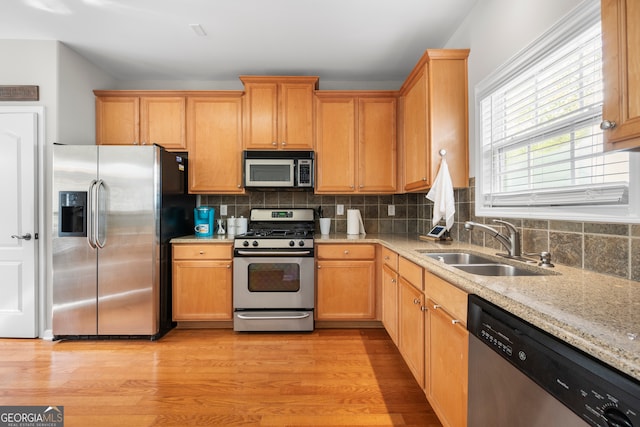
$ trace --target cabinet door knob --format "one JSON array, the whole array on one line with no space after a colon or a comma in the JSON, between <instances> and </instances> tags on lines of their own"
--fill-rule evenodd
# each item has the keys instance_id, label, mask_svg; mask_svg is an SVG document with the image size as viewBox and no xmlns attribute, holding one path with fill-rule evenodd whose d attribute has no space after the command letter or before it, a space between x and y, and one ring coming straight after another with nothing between
<instances>
[{"instance_id":1,"label":"cabinet door knob","mask_svg":"<svg viewBox=\"0 0 640 427\"><path fill-rule=\"evenodd\" d=\"M227 263L226 268L230 269L228 268L231 268L231 266L232 265L228 264Z\"/></svg>"},{"instance_id":2,"label":"cabinet door knob","mask_svg":"<svg viewBox=\"0 0 640 427\"><path fill-rule=\"evenodd\" d=\"M347 255L349 254L349 250L344 250L344 254Z\"/></svg>"},{"instance_id":3,"label":"cabinet door knob","mask_svg":"<svg viewBox=\"0 0 640 427\"><path fill-rule=\"evenodd\" d=\"M451 321L452 325L456 325L456 324L460 323L460 320L456 319L452 319Z\"/></svg>"},{"instance_id":4,"label":"cabinet door knob","mask_svg":"<svg viewBox=\"0 0 640 427\"><path fill-rule=\"evenodd\" d=\"M421 303L421 300L418 298L414 298L413 303L416 304L416 305Z\"/></svg>"},{"instance_id":5,"label":"cabinet door knob","mask_svg":"<svg viewBox=\"0 0 640 427\"><path fill-rule=\"evenodd\" d=\"M422 181L426 181L427 180L425 176L424 178L423 176Z\"/></svg>"},{"instance_id":6,"label":"cabinet door knob","mask_svg":"<svg viewBox=\"0 0 640 427\"><path fill-rule=\"evenodd\" d=\"M203 255L205 252L201 250L199 252L200 255Z\"/></svg>"},{"instance_id":7,"label":"cabinet door knob","mask_svg":"<svg viewBox=\"0 0 640 427\"><path fill-rule=\"evenodd\" d=\"M287 144L284 140L282 143L282 146L286 146Z\"/></svg>"},{"instance_id":8,"label":"cabinet door knob","mask_svg":"<svg viewBox=\"0 0 640 427\"><path fill-rule=\"evenodd\" d=\"M273 141L272 144L273 146L277 146L277 142Z\"/></svg>"},{"instance_id":9,"label":"cabinet door knob","mask_svg":"<svg viewBox=\"0 0 640 427\"><path fill-rule=\"evenodd\" d=\"M428 310L426 306L421 306L421 311L426 312Z\"/></svg>"},{"instance_id":10,"label":"cabinet door knob","mask_svg":"<svg viewBox=\"0 0 640 427\"><path fill-rule=\"evenodd\" d=\"M433 306L434 311L435 310L436 310L442 306L435 304Z\"/></svg>"},{"instance_id":11,"label":"cabinet door knob","mask_svg":"<svg viewBox=\"0 0 640 427\"><path fill-rule=\"evenodd\" d=\"M610 130L616 127L616 123L615 121L603 120L600 125L600 129L603 130Z\"/></svg>"},{"instance_id":12,"label":"cabinet door knob","mask_svg":"<svg viewBox=\"0 0 640 427\"><path fill-rule=\"evenodd\" d=\"M391 283L396 283L396 279L391 279Z\"/></svg>"}]
</instances>

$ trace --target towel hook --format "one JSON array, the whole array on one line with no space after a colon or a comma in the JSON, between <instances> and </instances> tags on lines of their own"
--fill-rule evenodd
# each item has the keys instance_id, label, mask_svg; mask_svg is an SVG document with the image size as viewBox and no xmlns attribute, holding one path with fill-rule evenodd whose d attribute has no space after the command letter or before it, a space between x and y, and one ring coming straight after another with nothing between
<instances>
[{"instance_id":1,"label":"towel hook","mask_svg":"<svg viewBox=\"0 0 640 427\"><path fill-rule=\"evenodd\" d=\"M439 152L440 156L444 158L445 157L447 153L445 149L440 149Z\"/></svg>"}]
</instances>

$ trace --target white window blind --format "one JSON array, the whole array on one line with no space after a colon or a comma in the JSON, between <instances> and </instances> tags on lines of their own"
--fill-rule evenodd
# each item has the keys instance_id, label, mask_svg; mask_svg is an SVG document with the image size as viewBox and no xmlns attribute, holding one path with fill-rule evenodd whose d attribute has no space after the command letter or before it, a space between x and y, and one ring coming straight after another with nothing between
<instances>
[{"instance_id":1,"label":"white window blind","mask_svg":"<svg viewBox=\"0 0 640 427\"><path fill-rule=\"evenodd\" d=\"M494 81L488 90L478 93L479 129L482 161L480 166L482 177L480 187L483 207L598 205L624 205L628 203L629 179L629 153L603 153L602 132L599 128L602 111L602 54L600 20L588 23L555 43L550 43L531 57L525 67L504 74L503 78Z\"/></svg>"}]
</instances>

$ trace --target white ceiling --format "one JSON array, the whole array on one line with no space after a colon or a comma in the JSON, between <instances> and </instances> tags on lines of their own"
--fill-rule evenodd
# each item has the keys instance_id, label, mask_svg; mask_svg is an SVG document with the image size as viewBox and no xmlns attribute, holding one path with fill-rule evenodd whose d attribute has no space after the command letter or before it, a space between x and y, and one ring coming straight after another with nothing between
<instances>
[{"instance_id":1,"label":"white ceiling","mask_svg":"<svg viewBox=\"0 0 640 427\"><path fill-rule=\"evenodd\" d=\"M395 82L404 80L426 48L442 48L478 0L0 0L0 39L59 40L118 79L127 81L146 80L231 81L244 74L263 75L319 75L321 81ZM206 33L204 37L196 35L189 24L199 24Z\"/></svg>"}]
</instances>

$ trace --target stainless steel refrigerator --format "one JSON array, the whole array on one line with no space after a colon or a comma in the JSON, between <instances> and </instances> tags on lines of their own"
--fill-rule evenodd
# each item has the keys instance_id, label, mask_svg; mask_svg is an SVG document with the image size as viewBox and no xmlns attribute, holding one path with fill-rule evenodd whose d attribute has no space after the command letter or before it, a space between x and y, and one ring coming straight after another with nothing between
<instances>
[{"instance_id":1,"label":"stainless steel refrigerator","mask_svg":"<svg viewBox=\"0 0 640 427\"><path fill-rule=\"evenodd\" d=\"M53 232L52 241L53 263L53 335L57 338L128 338L132 337L159 338L174 326L171 314L171 275L170 238L193 233L193 212L196 202L195 196L187 194L187 158L185 153L171 153L158 146L99 146L53 145Z\"/></svg>"}]
</instances>

